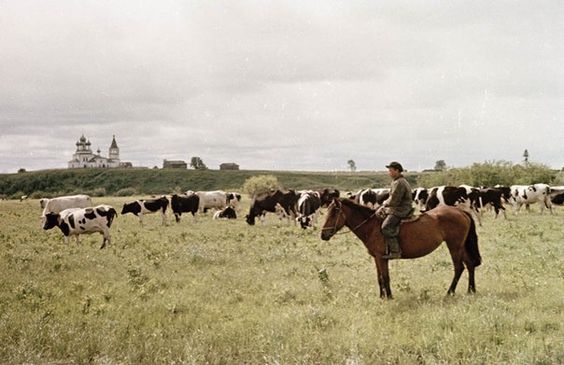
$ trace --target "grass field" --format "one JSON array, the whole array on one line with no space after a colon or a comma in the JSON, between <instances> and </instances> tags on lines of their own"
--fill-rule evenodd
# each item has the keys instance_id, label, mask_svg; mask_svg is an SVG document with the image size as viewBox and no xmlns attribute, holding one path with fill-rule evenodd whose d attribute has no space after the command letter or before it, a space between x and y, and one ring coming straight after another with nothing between
<instances>
[{"instance_id":1,"label":"grass field","mask_svg":"<svg viewBox=\"0 0 564 365\"><path fill-rule=\"evenodd\" d=\"M210 214L195 221L186 215L178 226L170 217L170 225L162 228L159 215L147 216L142 229L134 216L118 216L112 228L113 245L100 251L101 235L83 236L81 244L63 245L60 231L41 231L38 200L21 201L0 201L0 363L62 364L71 363L115 364L239 364L310 364L564 364L564 267L563 262L564 210L553 216L541 216L537 212L493 220L488 214L478 231L483 263L476 271L477 295L466 295L467 277L464 273L455 297L444 296L453 275L450 257L444 246L423 259L390 262L394 300L384 301L379 298L374 266L360 241L350 234L338 235L328 242L319 240L319 229L305 231L269 216L266 225L248 226L241 217L235 221L213 221ZM94 198L95 203L110 203L119 211L123 202L132 198Z\"/></svg>"}]
</instances>

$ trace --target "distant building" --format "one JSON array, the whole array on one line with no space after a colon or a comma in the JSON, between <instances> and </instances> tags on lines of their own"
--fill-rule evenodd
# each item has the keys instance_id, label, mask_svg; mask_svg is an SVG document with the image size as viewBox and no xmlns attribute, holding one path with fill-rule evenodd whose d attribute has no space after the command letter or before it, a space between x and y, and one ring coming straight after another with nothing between
<instances>
[{"instance_id":1,"label":"distant building","mask_svg":"<svg viewBox=\"0 0 564 365\"><path fill-rule=\"evenodd\" d=\"M172 168L183 169L187 169L188 166L186 162L181 160L168 160L164 159L163 164L163 168Z\"/></svg>"},{"instance_id":2,"label":"distant building","mask_svg":"<svg viewBox=\"0 0 564 365\"><path fill-rule=\"evenodd\" d=\"M68 161L68 168L109 168L128 167L132 167L131 162L121 162L119 148L117 145L114 134L109 150L109 155L106 157L102 156L99 148L95 154L91 148L91 143L83 134L76 143L76 150L73 156L72 160Z\"/></svg>"},{"instance_id":3,"label":"distant building","mask_svg":"<svg viewBox=\"0 0 564 365\"><path fill-rule=\"evenodd\" d=\"M239 170L239 165L235 163L221 163L219 167L220 170Z\"/></svg>"}]
</instances>

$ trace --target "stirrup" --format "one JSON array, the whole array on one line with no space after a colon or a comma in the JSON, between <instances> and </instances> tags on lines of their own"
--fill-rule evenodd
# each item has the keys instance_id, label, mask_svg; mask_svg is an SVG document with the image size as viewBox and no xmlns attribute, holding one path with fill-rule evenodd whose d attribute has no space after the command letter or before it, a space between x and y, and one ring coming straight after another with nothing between
<instances>
[{"instance_id":1,"label":"stirrup","mask_svg":"<svg viewBox=\"0 0 564 365\"><path fill-rule=\"evenodd\" d=\"M385 260L394 259L400 259L401 257L401 251L397 251L399 252L389 252L381 257L383 258L381 259L387 259Z\"/></svg>"}]
</instances>

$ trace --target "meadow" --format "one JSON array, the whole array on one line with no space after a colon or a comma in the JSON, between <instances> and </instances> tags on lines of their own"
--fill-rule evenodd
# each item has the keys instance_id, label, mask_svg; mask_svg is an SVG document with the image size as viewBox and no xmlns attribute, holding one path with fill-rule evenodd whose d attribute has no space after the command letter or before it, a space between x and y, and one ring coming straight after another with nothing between
<instances>
[{"instance_id":1,"label":"meadow","mask_svg":"<svg viewBox=\"0 0 564 365\"><path fill-rule=\"evenodd\" d=\"M170 215L168 227L160 226L160 215L146 216L144 229L133 215L119 216L112 225L112 246L100 251L101 235L82 236L80 246L73 241L65 245L59 230L42 231L38 200L0 202L0 363L15 364L260 364L564 364L564 264L564 209L542 217L535 206L533 212L494 219L487 213L478 232L483 263L476 273L477 294L466 295L467 276L464 272L455 297L445 296L454 271L445 246L423 259L391 261L391 284L395 300L380 300L373 263L360 241L351 234L341 234L326 242L319 240L320 228L304 230L270 216L264 225L248 226L243 219L250 200L245 199L237 221L213 221L210 214L198 217L184 216L178 225ZM120 212L122 203L133 198L95 197L94 203L110 203Z\"/></svg>"}]
</instances>

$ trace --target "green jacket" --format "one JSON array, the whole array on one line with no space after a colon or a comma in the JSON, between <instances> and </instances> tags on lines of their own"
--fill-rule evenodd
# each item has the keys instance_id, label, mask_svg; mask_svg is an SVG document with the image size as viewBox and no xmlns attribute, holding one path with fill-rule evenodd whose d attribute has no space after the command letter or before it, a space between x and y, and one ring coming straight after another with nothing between
<instances>
[{"instance_id":1,"label":"green jacket","mask_svg":"<svg viewBox=\"0 0 564 365\"><path fill-rule=\"evenodd\" d=\"M401 218L409 216L412 209L412 193L410 185L404 177L401 175L392 181L391 186L390 192L390 196L383 204L386 213L394 215Z\"/></svg>"}]
</instances>

